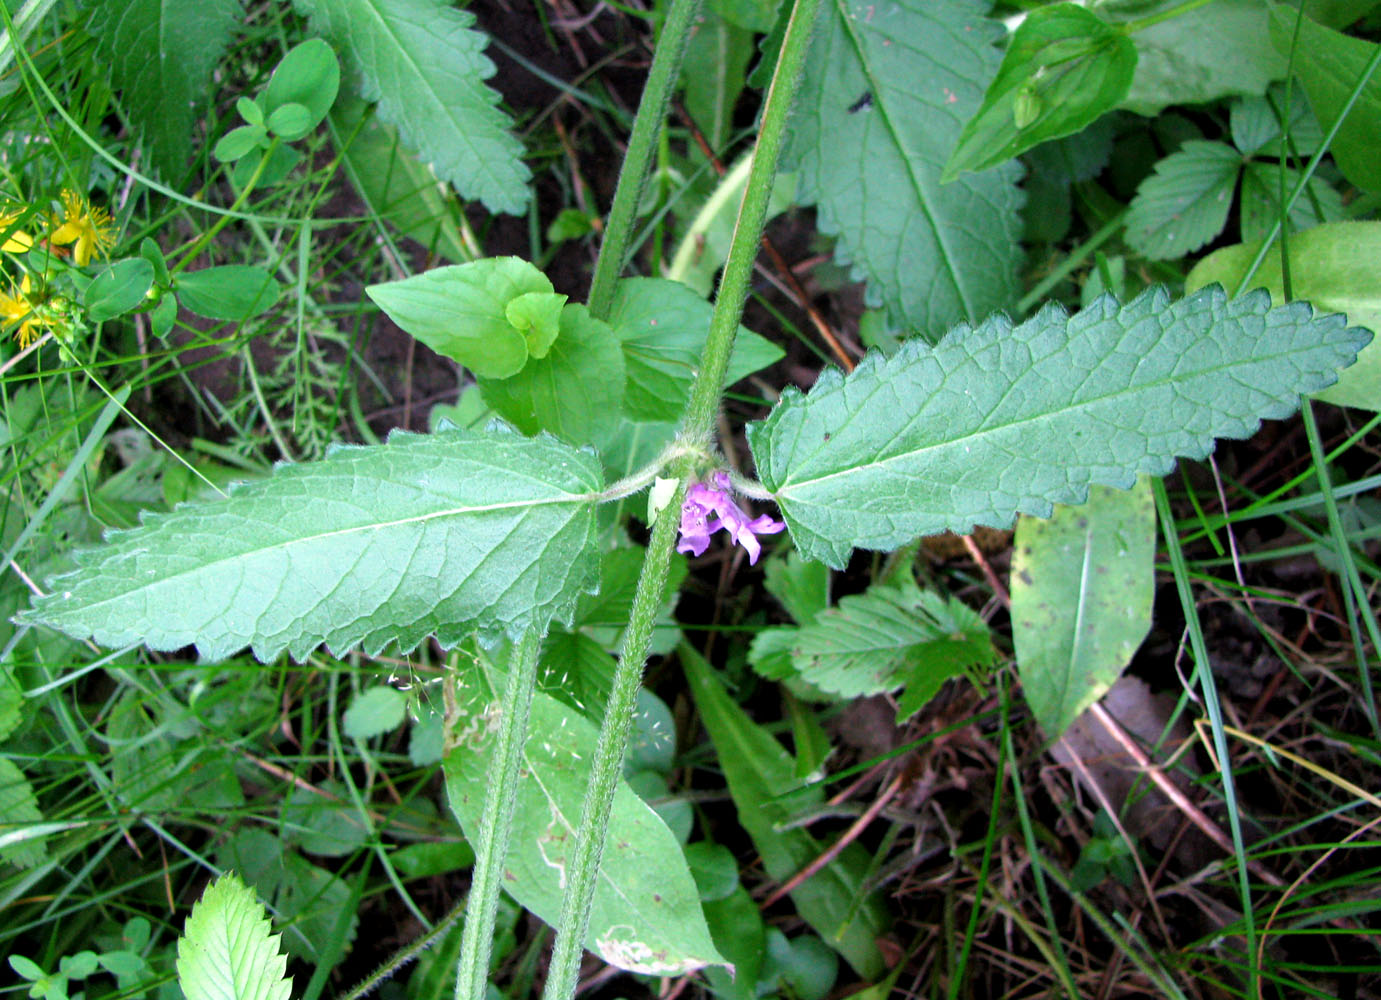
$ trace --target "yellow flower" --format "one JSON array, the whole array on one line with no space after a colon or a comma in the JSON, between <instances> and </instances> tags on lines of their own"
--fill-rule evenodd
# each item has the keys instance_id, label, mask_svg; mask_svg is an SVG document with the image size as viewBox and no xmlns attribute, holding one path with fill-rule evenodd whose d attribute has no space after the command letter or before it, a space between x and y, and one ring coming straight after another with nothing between
<instances>
[{"instance_id":1,"label":"yellow flower","mask_svg":"<svg viewBox=\"0 0 1381 1000\"><path fill-rule=\"evenodd\" d=\"M114 229L111 217L105 210L91 205L79 193L65 188L61 193L65 218L50 236L50 242L55 245L75 244L73 248L73 262L81 268L89 264L94 252L103 255L114 245Z\"/></svg>"},{"instance_id":2,"label":"yellow flower","mask_svg":"<svg viewBox=\"0 0 1381 1000\"><path fill-rule=\"evenodd\" d=\"M17 290L12 285L10 293L0 292L0 318L7 327L15 323L19 324L15 334L21 348L25 348L39 336L45 324L36 314L28 298L30 290L30 278L26 274Z\"/></svg>"},{"instance_id":3,"label":"yellow flower","mask_svg":"<svg viewBox=\"0 0 1381 1000\"><path fill-rule=\"evenodd\" d=\"M34 244L34 238L25 231L13 228L24 214L23 210L11 208L0 213L0 233L9 233L4 238L4 243L0 247L3 252L16 254L27 252Z\"/></svg>"}]
</instances>

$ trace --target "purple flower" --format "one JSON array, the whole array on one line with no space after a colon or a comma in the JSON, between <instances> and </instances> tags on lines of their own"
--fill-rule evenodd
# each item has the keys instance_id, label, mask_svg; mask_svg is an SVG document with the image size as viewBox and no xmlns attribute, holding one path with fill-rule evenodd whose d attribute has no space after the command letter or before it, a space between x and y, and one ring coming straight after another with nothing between
<instances>
[{"instance_id":1,"label":"purple flower","mask_svg":"<svg viewBox=\"0 0 1381 1000\"><path fill-rule=\"evenodd\" d=\"M749 553L750 564L754 564L762 551L756 534L775 534L784 530L785 524L766 515L753 519L733 502L729 494L730 486L727 474L721 471L713 474L714 487L696 482L689 489L682 510L678 551L700 556L708 549L711 535L722 528L727 531L733 541L741 545Z\"/></svg>"}]
</instances>

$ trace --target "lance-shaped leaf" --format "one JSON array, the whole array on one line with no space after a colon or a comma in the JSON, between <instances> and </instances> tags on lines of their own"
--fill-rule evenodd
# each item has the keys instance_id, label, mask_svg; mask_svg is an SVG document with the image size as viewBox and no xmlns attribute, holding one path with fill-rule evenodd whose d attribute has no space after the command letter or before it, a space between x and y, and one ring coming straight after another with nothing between
<instances>
[{"instance_id":1,"label":"lance-shaped leaf","mask_svg":"<svg viewBox=\"0 0 1381 1000\"><path fill-rule=\"evenodd\" d=\"M1368 331L1347 327L1343 316L1318 316L1304 303L1272 309L1264 292L1229 301L1217 286L1172 304L1166 291L1153 288L1125 306L1106 296L1073 317L1052 304L1016 327L999 314L974 329L962 324L934 349L913 339L890 359L870 355L847 379L831 369L807 396L790 389L767 419L747 428L761 481L774 495L802 554L842 569L852 547L889 550L918 535L1010 525L1018 511L1048 518L1054 503L1082 503L1092 482L1129 489L1138 473L1165 474L1177 457L1204 457L1217 437L1246 438L1264 418L1282 418L1295 410L1300 395L1327 387L1370 339Z\"/></svg>"},{"instance_id":2,"label":"lance-shaped leaf","mask_svg":"<svg viewBox=\"0 0 1381 1000\"><path fill-rule=\"evenodd\" d=\"M164 651L195 644L205 659L223 658L248 644L265 661L287 649L299 660L322 641L338 652L359 644L372 655L392 640L408 651L433 632L448 647L472 629L543 627L553 619L568 620L580 594L592 588L597 575L595 496L602 479L595 457L547 437L528 439L506 430L482 432L451 430L428 436L396 433L386 445L337 448L321 462L280 466L270 479L238 485L223 501L182 505L169 514L149 516L139 528L110 534L108 546L77 554L78 570L59 578L19 621L46 625L111 646L139 642Z\"/></svg>"},{"instance_id":3,"label":"lance-shaped leaf","mask_svg":"<svg viewBox=\"0 0 1381 1000\"><path fill-rule=\"evenodd\" d=\"M657 975L681 974L723 960L710 938L693 878L676 839L661 818L622 780L616 792L584 945L621 969ZM504 868L504 890L551 925L558 918L599 732L596 726L576 710L538 690L533 697L529 737L526 741ZM448 802L468 836L476 840L480 834L482 800L495 763L495 737L504 677L481 650L474 655L474 669L465 669L457 692L458 712L443 760Z\"/></svg>"},{"instance_id":4,"label":"lance-shaped leaf","mask_svg":"<svg viewBox=\"0 0 1381 1000\"><path fill-rule=\"evenodd\" d=\"M902 0L886 4L831 0L821 13L793 115L785 166L799 171L798 197L817 206L820 230L838 236L837 257L868 283L869 305L885 305L894 321L934 341L956 321L974 321L1009 304L1018 291L1021 234L1019 168L1011 163L940 186L940 176L966 122L974 116L998 67L1001 26L981 16L987 6L967 0Z\"/></svg>"}]
</instances>

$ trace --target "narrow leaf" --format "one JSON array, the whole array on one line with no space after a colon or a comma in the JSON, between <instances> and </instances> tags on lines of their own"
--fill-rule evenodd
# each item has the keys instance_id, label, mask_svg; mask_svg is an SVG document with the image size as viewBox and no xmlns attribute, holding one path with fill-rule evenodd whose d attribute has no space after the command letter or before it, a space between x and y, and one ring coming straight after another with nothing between
<instances>
[{"instance_id":1,"label":"narrow leaf","mask_svg":"<svg viewBox=\"0 0 1381 1000\"><path fill-rule=\"evenodd\" d=\"M148 517L138 529L110 534L107 547L77 554L78 570L61 578L20 619L114 646L139 641L161 651L196 644L205 659L220 659L247 645L264 661L287 649L299 660L322 641L338 652L359 644L372 656L392 640L408 651L433 632L448 647L474 629L545 627L552 619L568 620L578 596L592 586L596 571L595 494L602 482L595 458L549 438L528 439L507 431L448 431L429 436L394 433L387 445L337 448L322 462L280 466L270 479L238 485L224 502L182 505L169 514Z\"/></svg>"},{"instance_id":2,"label":"narrow leaf","mask_svg":"<svg viewBox=\"0 0 1381 1000\"><path fill-rule=\"evenodd\" d=\"M740 820L762 857L764 869L777 881L787 880L818 859L826 847L805 830L790 826L797 808L820 801L818 788L790 796L786 794L799 786L793 760L771 734L756 724L728 693L702 656L684 643L678 651L701 718L713 742ZM864 889L864 875L869 866L869 856L851 843L833 860L796 887L790 895L801 917L865 979L878 976L886 968L876 940L887 927L888 917L876 895Z\"/></svg>"},{"instance_id":3,"label":"narrow leaf","mask_svg":"<svg viewBox=\"0 0 1381 1000\"><path fill-rule=\"evenodd\" d=\"M488 39L473 28L475 17L440 0L295 0L295 5L344 57L349 70L360 82L360 91L366 100L378 101L380 118L398 128L400 134L443 179L453 184L464 196L482 201L491 211L519 214L527 207L530 173L521 160L522 146L509 132L511 118L497 107L500 96L483 82L495 74L495 65L482 53Z\"/></svg>"},{"instance_id":4,"label":"narrow leaf","mask_svg":"<svg viewBox=\"0 0 1381 1000\"><path fill-rule=\"evenodd\" d=\"M679 845L662 820L621 780L615 796L586 941L588 947L614 966L646 974L674 975L723 961L709 938L696 887ZM524 906L552 925L556 922L567 877L566 866L578 826L599 731L579 713L540 691L534 693L530 725L506 857L504 888ZM460 708L443 763L449 803L469 838L477 840L482 801L490 773L503 679L483 652L476 654L475 669L466 672Z\"/></svg>"},{"instance_id":5,"label":"narrow leaf","mask_svg":"<svg viewBox=\"0 0 1381 1000\"><path fill-rule=\"evenodd\" d=\"M178 177L186 164L197 104L209 91L210 78L243 15L241 0L130 0L122 3L92 3L84 5L85 29L97 39L98 64L107 66L116 89L164 176Z\"/></svg>"},{"instance_id":6,"label":"narrow leaf","mask_svg":"<svg viewBox=\"0 0 1381 1000\"><path fill-rule=\"evenodd\" d=\"M1048 517L1054 503L1082 503L1092 482L1129 489L1138 473L1165 474L1177 457L1203 457L1217 437L1246 438L1264 418L1282 418L1297 409L1299 396L1330 386L1371 336L1337 316L1318 316L1302 302L1271 310L1268 295L1258 294L1231 301L1217 288L1172 303L1164 290L1151 290L1124 306L1107 296L1071 318L1053 303L1015 328L1005 316L994 316L976 328L961 326L934 349L912 339L890 359L870 355L849 378L827 371L808 396L789 388L768 418L747 428L759 476L775 497L802 554L842 569L852 547L890 550L919 535L968 530L977 524L1006 528L1019 512Z\"/></svg>"},{"instance_id":7,"label":"narrow leaf","mask_svg":"<svg viewBox=\"0 0 1381 1000\"><path fill-rule=\"evenodd\" d=\"M1027 701L1048 738L1055 739L1117 680L1149 631L1154 591L1156 522L1149 480L1143 477L1130 492L1095 486L1083 506L1058 506L1050 520L1023 517L1017 522L1011 577L1011 614L1017 663Z\"/></svg>"},{"instance_id":8,"label":"narrow leaf","mask_svg":"<svg viewBox=\"0 0 1381 1000\"><path fill-rule=\"evenodd\" d=\"M974 116L1000 61L995 45L1002 28L981 15L987 6L970 0L909 0L875 5L833 0L822 11L798 97L784 168L799 170L799 198L817 206L820 230L838 236L837 257L868 283L868 305L885 305L894 322L935 341L954 322L976 320L1011 303L1019 290L1021 219L1020 168L1013 163L940 187L940 175L966 121Z\"/></svg>"},{"instance_id":9,"label":"narrow leaf","mask_svg":"<svg viewBox=\"0 0 1381 1000\"><path fill-rule=\"evenodd\" d=\"M1218 235L1225 225L1242 159L1240 154L1224 143L1190 140L1181 149L1157 163L1154 173L1142 182L1132 202L1126 220L1127 241L1135 250L1151 260L1172 259L1196 250Z\"/></svg>"},{"instance_id":10,"label":"narrow leaf","mask_svg":"<svg viewBox=\"0 0 1381 1000\"><path fill-rule=\"evenodd\" d=\"M266 910L234 872L225 874L210 885L187 919L183 937L178 940L177 967L180 987L187 1000L290 1000L292 981L286 977L286 957L279 952L280 936L271 934Z\"/></svg>"},{"instance_id":11,"label":"narrow leaf","mask_svg":"<svg viewBox=\"0 0 1381 1000\"><path fill-rule=\"evenodd\" d=\"M989 87L979 111L966 126L944 172L942 179L946 183L965 171L979 171L995 166L1042 142L1078 132L1118 104L1129 90L1136 64L1135 45L1125 33L1107 25L1097 15L1073 3L1058 3L1031 11L1014 34L997 75Z\"/></svg>"}]
</instances>

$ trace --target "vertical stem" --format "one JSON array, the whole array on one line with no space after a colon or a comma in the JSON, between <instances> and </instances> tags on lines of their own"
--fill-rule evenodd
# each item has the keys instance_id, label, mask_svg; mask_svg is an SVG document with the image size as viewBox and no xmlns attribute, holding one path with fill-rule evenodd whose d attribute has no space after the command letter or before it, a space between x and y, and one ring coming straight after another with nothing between
<instances>
[{"instance_id":1,"label":"vertical stem","mask_svg":"<svg viewBox=\"0 0 1381 1000\"><path fill-rule=\"evenodd\" d=\"M540 638L537 629L529 628L517 643L510 662L501 707L500 724L482 816L476 859L466 911L455 989L455 1000L484 1000L504 861L507 849L536 675Z\"/></svg>"},{"instance_id":2,"label":"vertical stem","mask_svg":"<svg viewBox=\"0 0 1381 1000\"><path fill-rule=\"evenodd\" d=\"M674 0L656 45L653 58L623 162L612 206L606 221L604 240L596 263L588 304L591 314L601 321L608 318L618 277L627 259L636 213L652 164L657 138L662 130L670 98L674 90L694 22L703 0Z\"/></svg>"},{"instance_id":3,"label":"vertical stem","mask_svg":"<svg viewBox=\"0 0 1381 1000\"><path fill-rule=\"evenodd\" d=\"M654 527L639 581L596 752L576 843L567 864L568 880L543 1000L569 1000L574 994L603 848L603 840L619 778L657 608L661 602L678 525L675 513L684 499L687 478L694 472L695 457L689 452L672 463L673 474L681 481L674 498ZM680 439L693 443L707 442L711 434L734 337L738 327L763 226L790 107L797 90L820 0L796 0L766 102L749 180L740 209L703 356L682 423ZM677 5L698 0L675 0Z\"/></svg>"}]
</instances>

